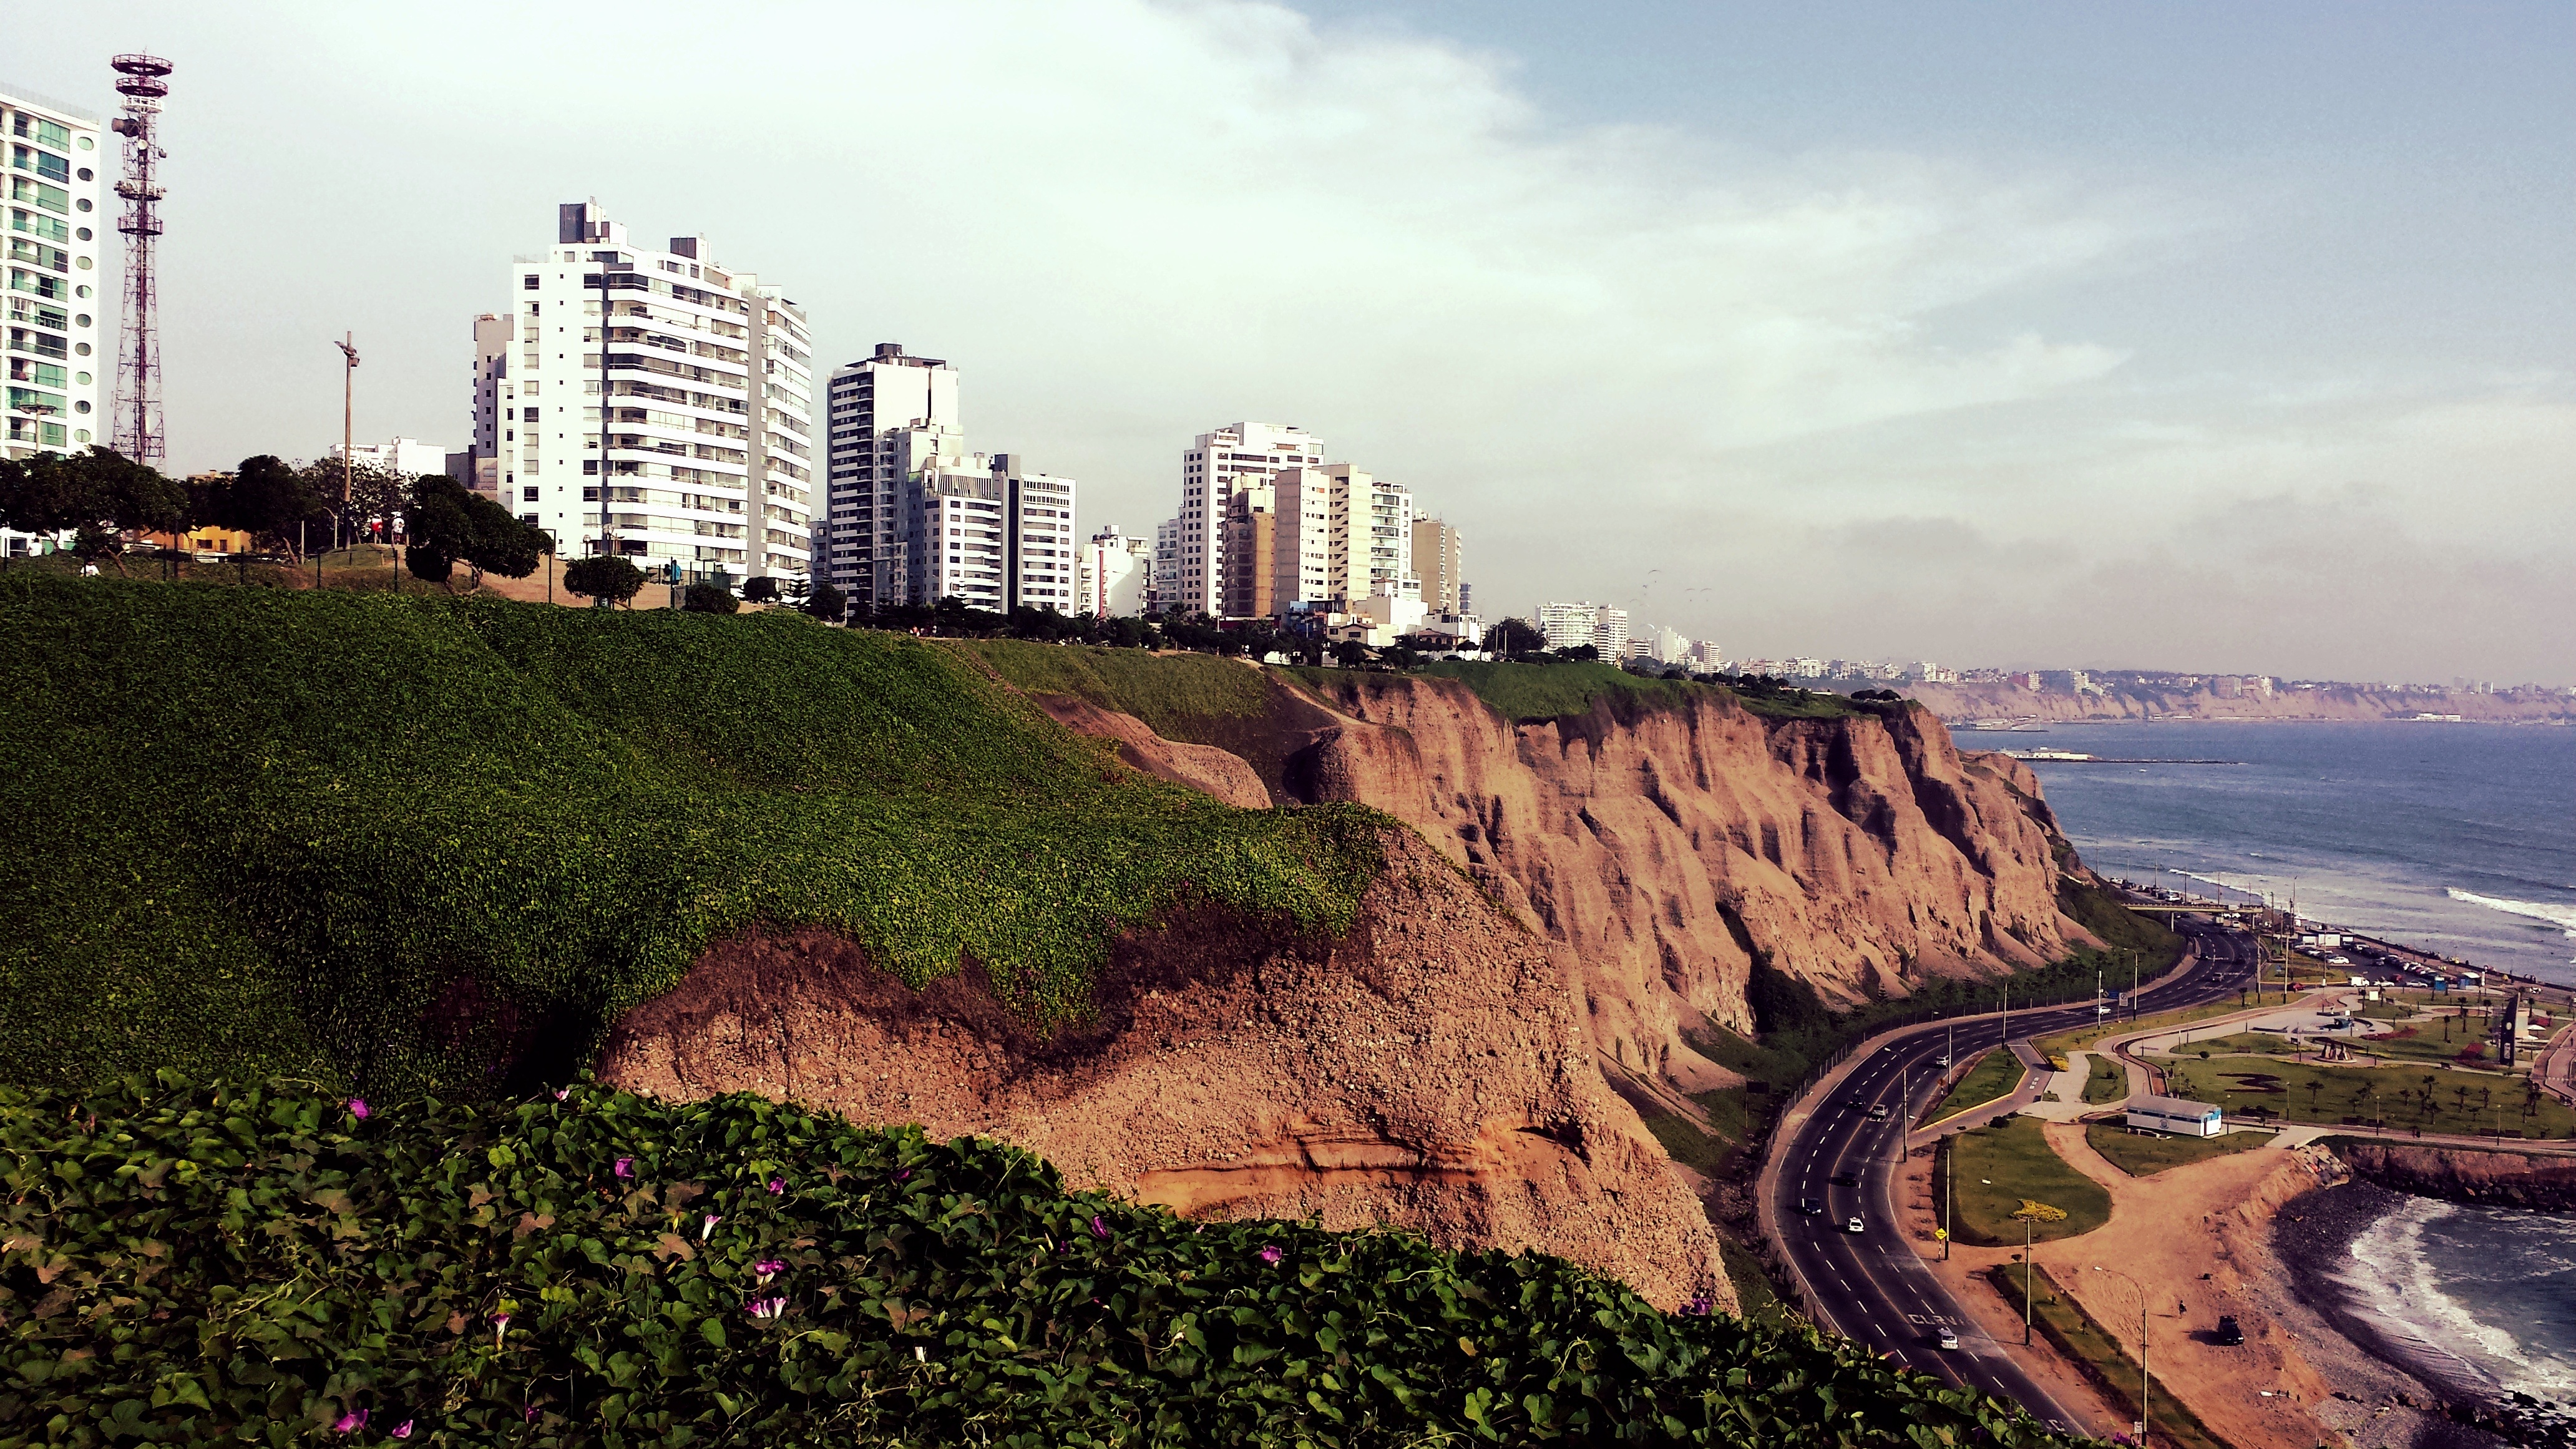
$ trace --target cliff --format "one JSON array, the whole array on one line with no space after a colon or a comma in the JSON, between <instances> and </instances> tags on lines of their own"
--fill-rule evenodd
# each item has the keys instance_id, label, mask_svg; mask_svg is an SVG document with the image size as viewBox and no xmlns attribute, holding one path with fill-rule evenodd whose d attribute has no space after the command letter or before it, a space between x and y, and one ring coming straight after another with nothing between
<instances>
[{"instance_id":1,"label":"cliff","mask_svg":"<svg viewBox=\"0 0 2576 1449\"><path fill-rule=\"evenodd\" d=\"M2453 1201L2555 1212L2576 1211L2576 1157L2357 1139L2336 1139L2330 1145L2355 1176L2395 1191Z\"/></svg>"},{"instance_id":2,"label":"cliff","mask_svg":"<svg viewBox=\"0 0 2576 1449\"><path fill-rule=\"evenodd\" d=\"M746 933L704 954L677 987L619 1022L598 1066L604 1082L674 1098L746 1090L835 1109L857 1122L920 1122L932 1135L993 1137L1039 1152L1075 1186L1109 1188L1195 1216L1317 1218L1328 1228L1400 1225L1448 1246L1546 1250L1620 1279L1668 1310L1698 1299L1733 1306L1706 1219L1629 1108L1604 1087L1550 955L1409 832L1388 831L1386 868L1363 896L1357 925L1336 940L1212 910L1191 911L1119 939L1088 1020L1041 1039L999 1006L974 971L912 991L829 932Z\"/></svg>"},{"instance_id":3,"label":"cliff","mask_svg":"<svg viewBox=\"0 0 2576 1449\"><path fill-rule=\"evenodd\" d=\"M2191 688L2117 685L2102 693L2028 689L2013 685L1908 683L1904 691L1949 722L2008 719L2038 722L2287 721L2363 722L2410 719L2418 713L2457 714L2472 723L2565 723L2576 720L2576 698L2531 689L2502 694L2427 689L2399 690L2333 683L2313 688L2276 688L2272 694L2221 694L2207 684Z\"/></svg>"},{"instance_id":4,"label":"cliff","mask_svg":"<svg viewBox=\"0 0 2576 1449\"><path fill-rule=\"evenodd\" d=\"M1721 691L1692 689L1654 703L1604 691L1577 715L1512 721L1457 679L1271 670L1260 716L1165 717L1165 726L1226 747L1257 768L1279 803L1359 801L1406 821L1533 929L1573 989L1592 1048L1623 1067L1662 1074L1687 1091L1734 1081L1686 1040L1706 1020L1750 1030L1747 985L1756 960L1814 985L1829 1003L1906 994L1932 975L1988 975L2045 962L2094 939L2057 909L2057 827L2027 766L1997 755L1962 755L1928 712L1894 707L1827 718L1763 718ZM1114 712L1041 695L1074 728Z\"/></svg>"}]
</instances>

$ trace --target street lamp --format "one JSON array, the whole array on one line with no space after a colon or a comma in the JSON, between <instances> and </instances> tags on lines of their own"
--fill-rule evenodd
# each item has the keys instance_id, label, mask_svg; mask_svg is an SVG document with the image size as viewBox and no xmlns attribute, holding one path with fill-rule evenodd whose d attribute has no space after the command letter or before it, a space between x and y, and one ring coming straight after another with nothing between
<instances>
[{"instance_id":1,"label":"street lamp","mask_svg":"<svg viewBox=\"0 0 2576 1449\"><path fill-rule=\"evenodd\" d=\"M2052 1206L2032 1200L2024 1200L2023 1206L2011 1216L2025 1223L2025 1251L2023 1255L2025 1290L2025 1320L2024 1347L2031 1344L2033 1297L2033 1278L2035 1267L2033 1260L2033 1229L2036 1222L2043 1221L2056 1222L2066 1220L2066 1212Z\"/></svg>"},{"instance_id":2,"label":"street lamp","mask_svg":"<svg viewBox=\"0 0 2576 1449\"><path fill-rule=\"evenodd\" d=\"M2128 1282L2138 1296L2140 1315L2140 1358L2141 1366L2140 1417L2137 1423L2138 1441L2142 1449L2149 1443L2149 1401L2150 1383L2148 1367L2148 1309L2143 1287L2133 1278L2123 1272L2096 1265L2094 1271L2116 1276Z\"/></svg>"}]
</instances>

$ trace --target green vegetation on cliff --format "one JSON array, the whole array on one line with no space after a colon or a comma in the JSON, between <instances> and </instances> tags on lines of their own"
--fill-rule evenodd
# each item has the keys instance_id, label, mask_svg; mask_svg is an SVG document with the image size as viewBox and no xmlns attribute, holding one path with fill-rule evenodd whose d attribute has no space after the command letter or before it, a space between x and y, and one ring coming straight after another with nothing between
<instances>
[{"instance_id":1,"label":"green vegetation on cliff","mask_svg":"<svg viewBox=\"0 0 2576 1449\"><path fill-rule=\"evenodd\" d=\"M135 1083L93 1094L0 1092L0 1313L0 1424L53 1444L294 1442L660 1446L818 1443L1342 1446L1490 1442L1887 1446L2054 1443L2025 1413L1812 1331L1658 1312L1619 1285L1547 1257L1448 1253L1400 1233L1343 1234L1287 1223L1190 1222L1098 1193L1070 1193L1042 1160L970 1138L943 1145L745 1096L677 1106L586 1087L513 1104L349 1103L304 1091Z\"/></svg>"},{"instance_id":2,"label":"green vegetation on cliff","mask_svg":"<svg viewBox=\"0 0 2576 1449\"><path fill-rule=\"evenodd\" d=\"M947 648L888 633L832 630L786 610L743 616L574 610L492 601L56 578L30 572L0 577L0 642L12 664L0 693L0 914L0 1080L47 1084L171 1066L199 1076L304 1075L377 1089L468 1095L571 1074L617 1012L670 986L710 940L748 928L823 925L914 985L976 963L999 998L1037 1023L1081 1013L1114 934L1193 900L1278 918L1284 929L1341 930L1377 866L1380 817L1354 806L1249 813L1117 767L1105 745L1070 734Z\"/></svg>"}]
</instances>

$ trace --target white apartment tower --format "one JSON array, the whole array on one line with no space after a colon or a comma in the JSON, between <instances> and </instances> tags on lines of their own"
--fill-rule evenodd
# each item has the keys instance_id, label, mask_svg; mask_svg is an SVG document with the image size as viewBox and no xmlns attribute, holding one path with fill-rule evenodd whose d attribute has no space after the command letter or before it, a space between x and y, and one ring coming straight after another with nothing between
<instances>
[{"instance_id":1,"label":"white apartment tower","mask_svg":"<svg viewBox=\"0 0 2576 1449\"><path fill-rule=\"evenodd\" d=\"M1421 596L1420 581L1412 565L1412 502L1409 489L1346 464L1333 464L1324 470L1336 483L1330 527L1329 593L1345 609L1357 609L1359 601L1377 596L1418 602Z\"/></svg>"},{"instance_id":2,"label":"white apartment tower","mask_svg":"<svg viewBox=\"0 0 2576 1449\"><path fill-rule=\"evenodd\" d=\"M1182 507L1171 523L1177 563L1174 594L1164 601L1166 608L1217 615L1223 612L1222 537L1228 505L1237 486L1274 483L1276 473L1283 468L1320 465L1323 461L1322 441L1293 426L1246 421L1200 434L1184 454Z\"/></svg>"},{"instance_id":3,"label":"white apartment tower","mask_svg":"<svg viewBox=\"0 0 2576 1449\"><path fill-rule=\"evenodd\" d=\"M900 343L880 343L871 358L838 367L828 380L828 503L826 576L858 605L900 602L906 591L891 581L889 572L900 567L900 542L905 520L904 482L907 476L894 433L911 430L944 431L962 440L957 372L941 359L908 356ZM925 454L937 454L935 442Z\"/></svg>"},{"instance_id":4,"label":"white apartment tower","mask_svg":"<svg viewBox=\"0 0 2576 1449\"><path fill-rule=\"evenodd\" d=\"M1096 531L1082 548L1076 614L1089 617L1138 616L1149 610L1156 560L1154 545L1150 540L1126 537L1115 522Z\"/></svg>"},{"instance_id":5,"label":"white apartment tower","mask_svg":"<svg viewBox=\"0 0 2576 1449\"><path fill-rule=\"evenodd\" d=\"M75 453L106 439L105 410L115 374L116 315L100 298L104 188L99 119L92 114L0 84L0 128L7 148L6 373L5 456L22 459L38 452ZM16 554L34 546L24 535L9 535L7 549Z\"/></svg>"},{"instance_id":6,"label":"white apartment tower","mask_svg":"<svg viewBox=\"0 0 2576 1449\"><path fill-rule=\"evenodd\" d=\"M952 597L973 608L1000 613L1027 606L1070 614L1075 610L1078 563L1074 533L1075 483L1071 480L1025 470L1017 456L965 454L953 429L899 429L893 436L897 465L904 469L896 496L901 515L892 557L879 560L877 605L928 605Z\"/></svg>"},{"instance_id":7,"label":"white apartment tower","mask_svg":"<svg viewBox=\"0 0 2576 1449\"><path fill-rule=\"evenodd\" d=\"M1628 656L1629 620L1626 610L1587 602L1564 603L1552 602L1539 605L1534 621L1550 650L1561 650L1587 644L1594 645L1603 661L1615 661Z\"/></svg>"},{"instance_id":8,"label":"white apartment tower","mask_svg":"<svg viewBox=\"0 0 2576 1449\"><path fill-rule=\"evenodd\" d=\"M673 565L685 574L721 571L737 579L807 573L811 562L812 461L810 343L803 311L778 288L716 263L700 237L674 237L666 251L638 247L591 202L561 206L556 248L514 259L512 295L519 336L499 386L501 501L553 534L561 556L610 551L650 568Z\"/></svg>"}]
</instances>

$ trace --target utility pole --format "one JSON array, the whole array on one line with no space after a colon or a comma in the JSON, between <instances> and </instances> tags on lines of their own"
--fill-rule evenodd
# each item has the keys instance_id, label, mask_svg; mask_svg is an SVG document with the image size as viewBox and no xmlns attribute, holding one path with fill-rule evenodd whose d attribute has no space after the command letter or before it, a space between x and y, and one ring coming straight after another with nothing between
<instances>
[{"instance_id":1,"label":"utility pole","mask_svg":"<svg viewBox=\"0 0 2576 1449\"><path fill-rule=\"evenodd\" d=\"M1955 1157L1949 1150L1949 1139L1943 1139L1936 1150L1940 1151L1944 1183L1943 1226L1940 1234L1942 1245L1942 1261L1949 1261L1951 1240L1954 1235L1953 1209L1955 1193Z\"/></svg>"},{"instance_id":2,"label":"utility pole","mask_svg":"<svg viewBox=\"0 0 2576 1449\"><path fill-rule=\"evenodd\" d=\"M353 417L354 371L359 362L359 356L353 344L353 333L344 333L344 339L334 344L344 353L344 426L342 515L348 514L353 492ZM397 567L395 584L399 588L399 571Z\"/></svg>"},{"instance_id":3,"label":"utility pole","mask_svg":"<svg viewBox=\"0 0 2576 1449\"><path fill-rule=\"evenodd\" d=\"M1900 1091L1896 1122L1897 1161L1901 1164L1909 1156L1906 1145L1906 1136L1910 1120L1910 1062L1901 1064L1900 1071Z\"/></svg>"}]
</instances>

